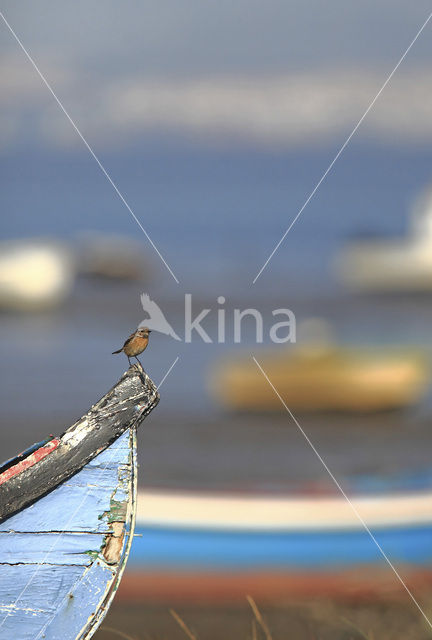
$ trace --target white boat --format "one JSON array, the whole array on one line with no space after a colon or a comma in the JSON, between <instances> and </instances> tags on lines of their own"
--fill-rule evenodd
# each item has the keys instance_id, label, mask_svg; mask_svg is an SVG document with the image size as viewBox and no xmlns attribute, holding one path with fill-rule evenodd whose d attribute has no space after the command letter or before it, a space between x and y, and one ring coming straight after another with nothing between
<instances>
[{"instance_id":1,"label":"white boat","mask_svg":"<svg viewBox=\"0 0 432 640\"><path fill-rule=\"evenodd\" d=\"M406 237L395 240L360 240L352 243L344 249L335 261L335 269L340 280L354 289L385 291L432 291L432 189L430 186L413 205L410 233Z\"/></svg>"},{"instance_id":2,"label":"white boat","mask_svg":"<svg viewBox=\"0 0 432 640\"><path fill-rule=\"evenodd\" d=\"M74 282L75 274L74 260L70 251L65 245L54 241L44 240L14 240L0 243L0 308L24 311L38 310L53 307L63 302L70 292Z\"/></svg>"}]
</instances>

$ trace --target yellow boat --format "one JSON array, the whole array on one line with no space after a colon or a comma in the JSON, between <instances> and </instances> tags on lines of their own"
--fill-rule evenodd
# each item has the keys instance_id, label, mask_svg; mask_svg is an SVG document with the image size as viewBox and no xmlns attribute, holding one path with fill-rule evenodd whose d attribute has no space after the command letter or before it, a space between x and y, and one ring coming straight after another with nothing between
<instances>
[{"instance_id":1,"label":"yellow boat","mask_svg":"<svg viewBox=\"0 0 432 640\"><path fill-rule=\"evenodd\" d=\"M274 386L291 409L303 411L327 411L368 412L398 409L415 404L425 392L429 378L427 363L422 354L414 350L386 349L373 347L356 348L314 347L293 347L276 352L266 352L255 356ZM220 403L227 408L242 411L281 411L284 407L251 356L225 360L215 368L210 378L210 389Z\"/></svg>"}]
</instances>

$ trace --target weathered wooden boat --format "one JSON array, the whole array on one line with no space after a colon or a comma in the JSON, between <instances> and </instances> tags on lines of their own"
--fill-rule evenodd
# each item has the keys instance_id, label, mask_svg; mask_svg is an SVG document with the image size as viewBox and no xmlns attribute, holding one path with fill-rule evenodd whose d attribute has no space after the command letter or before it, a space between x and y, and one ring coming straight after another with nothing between
<instances>
[{"instance_id":1,"label":"weathered wooden boat","mask_svg":"<svg viewBox=\"0 0 432 640\"><path fill-rule=\"evenodd\" d=\"M369 412L399 409L415 404L426 391L429 379L427 362L419 351L399 348L355 347L341 347L311 344L277 351L267 350L257 357L264 370L289 407L294 410L311 411ZM246 357L227 358L213 370L209 384L210 390L224 407L239 411L285 411L280 400L268 384L263 384L263 377L250 355Z\"/></svg>"},{"instance_id":2,"label":"weathered wooden boat","mask_svg":"<svg viewBox=\"0 0 432 640\"><path fill-rule=\"evenodd\" d=\"M136 428L157 404L159 397L156 387L140 366L133 364L112 389L79 420L62 434L37 444L0 467L0 639L84 640L91 637L104 617L117 589L129 552L134 529L136 501Z\"/></svg>"},{"instance_id":3,"label":"weathered wooden boat","mask_svg":"<svg viewBox=\"0 0 432 640\"><path fill-rule=\"evenodd\" d=\"M133 601L202 601L230 603L236 599L242 602L249 593L261 601L273 601L314 596L367 598L379 596L406 597L404 589L375 544L345 499L341 495L289 496L201 493L197 492L181 493L154 490L139 492L136 530L140 535L135 542L118 597ZM352 502L407 585L414 590L432 586L432 488L428 487L407 491L389 489L379 494L364 493L353 496Z\"/></svg>"}]
</instances>

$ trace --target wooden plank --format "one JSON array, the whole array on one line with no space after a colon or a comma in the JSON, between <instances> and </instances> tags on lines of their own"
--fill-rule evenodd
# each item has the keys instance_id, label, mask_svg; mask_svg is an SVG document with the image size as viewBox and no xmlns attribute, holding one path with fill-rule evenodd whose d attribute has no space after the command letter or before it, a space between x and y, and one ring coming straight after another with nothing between
<instances>
[{"instance_id":1,"label":"wooden plank","mask_svg":"<svg viewBox=\"0 0 432 640\"><path fill-rule=\"evenodd\" d=\"M81 533L37 533L17 533L3 534L0 538L0 565L31 564L76 565L89 565L92 561L92 555L100 552L105 540L104 534Z\"/></svg>"},{"instance_id":2,"label":"wooden plank","mask_svg":"<svg viewBox=\"0 0 432 640\"><path fill-rule=\"evenodd\" d=\"M109 521L101 515L110 511L114 488L118 488L119 476L124 476L127 486L127 476L130 471L130 457L129 434L123 434L110 448L103 452L90 464L52 492L24 510L0 523L0 546L2 546L2 535L6 532L38 532L71 531L100 533L109 531ZM126 499L118 493L116 500ZM69 506L66 510L63 505Z\"/></svg>"},{"instance_id":3,"label":"wooden plank","mask_svg":"<svg viewBox=\"0 0 432 640\"><path fill-rule=\"evenodd\" d=\"M0 569L1 573L0 584L0 636L1 640L10 640L14 638L21 640L34 640L39 632L54 614L60 605L65 595L73 590L83 577L87 567L77 566L60 567L45 565L40 565L35 571L35 565L16 565L12 566L2 565Z\"/></svg>"},{"instance_id":4,"label":"wooden plank","mask_svg":"<svg viewBox=\"0 0 432 640\"><path fill-rule=\"evenodd\" d=\"M43 640L57 640L71 637L80 638L87 633L86 628L89 624L93 627L102 602L109 597L112 582L115 577L115 571L98 560L87 570L79 584L68 593L64 597L51 618L41 630L36 638L43 638ZM93 634L93 629L89 632Z\"/></svg>"},{"instance_id":5,"label":"wooden plank","mask_svg":"<svg viewBox=\"0 0 432 640\"><path fill-rule=\"evenodd\" d=\"M0 616L4 613L10 614L0 631L0 637L5 640L16 638L20 640L35 640L39 638L55 640L80 637L98 609L101 603L108 595L116 570L97 561L87 568L67 567L50 567L43 565L34 578L30 589L20 597L19 606L0 607ZM19 589L24 581L32 578L33 574L28 572L29 564L19 567L18 578L16 572L9 576L16 584L15 593L17 599L20 594Z\"/></svg>"}]
</instances>

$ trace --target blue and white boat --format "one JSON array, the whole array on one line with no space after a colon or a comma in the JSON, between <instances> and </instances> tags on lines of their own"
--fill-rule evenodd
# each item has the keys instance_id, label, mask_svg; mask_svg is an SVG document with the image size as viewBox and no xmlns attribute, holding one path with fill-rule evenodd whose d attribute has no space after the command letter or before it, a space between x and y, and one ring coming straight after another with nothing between
<instances>
[{"instance_id":1,"label":"blue and white boat","mask_svg":"<svg viewBox=\"0 0 432 640\"><path fill-rule=\"evenodd\" d=\"M59 437L52 437L32 447L0 467L0 639L5 640L83 640L91 637L103 619L118 587L130 549L134 528L136 504L136 428L157 403L159 398L156 387L140 367L135 364L125 373L117 384L82 418Z\"/></svg>"},{"instance_id":2,"label":"blue and white boat","mask_svg":"<svg viewBox=\"0 0 432 640\"><path fill-rule=\"evenodd\" d=\"M243 600L248 593L262 600L273 600L310 595L343 596L368 596L397 591L403 587L392 569L383 557L382 550L403 578L406 584L416 587L432 584L432 489L430 485L405 491L399 488L374 494L367 492L352 495L350 504L340 495L290 496L200 493L196 492L182 493L155 490L139 492L136 529L139 535L135 540L120 596L133 600L221 600L229 602L236 598ZM363 523L367 525L375 539L368 533Z\"/></svg>"}]
</instances>

